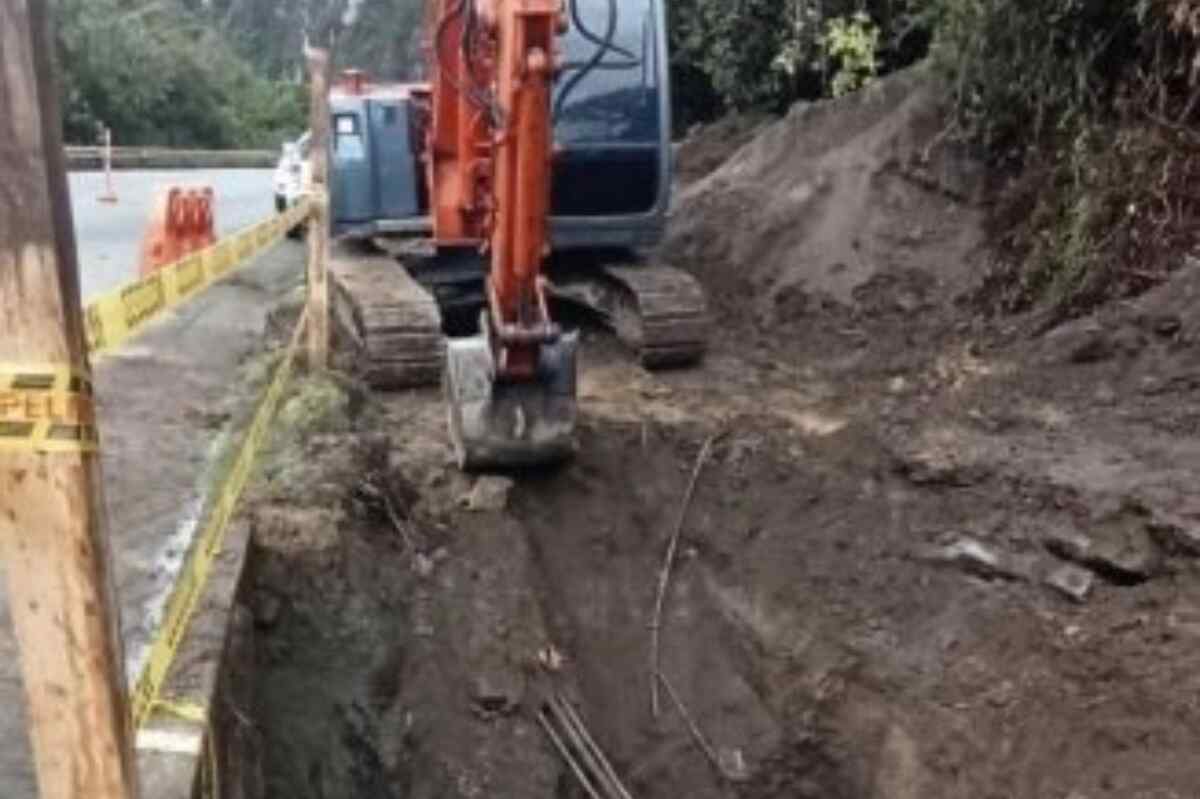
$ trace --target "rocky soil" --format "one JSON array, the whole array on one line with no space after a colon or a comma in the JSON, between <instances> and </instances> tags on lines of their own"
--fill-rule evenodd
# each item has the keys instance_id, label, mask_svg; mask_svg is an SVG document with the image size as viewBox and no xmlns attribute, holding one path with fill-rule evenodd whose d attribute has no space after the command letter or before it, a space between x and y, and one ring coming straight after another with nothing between
<instances>
[{"instance_id":1,"label":"rocky soil","mask_svg":"<svg viewBox=\"0 0 1200 799\"><path fill-rule=\"evenodd\" d=\"M253 587L260 638L257 722L265 732L269 797L584 797L535 717L549 695L572 700L633 796L851 799L1184 799L1200 786L1200 502L1192 492L1200 473L1200 261L1141 298L1046 332L1036 316L980 319L966 300L985 274L987 202L979 169L940 143L940 113L924 77L909 72L842 101L797 107L682 191L663 255L702 278L711 293L716 329L711 355L697 370L646 374L602 330L585 331L578 457L565 468L471 479L452 467L438 391L371 396L347 379L313 378L294 396L253 502L259 565ZM660 668L680 703L661 690L657 716L651 707L653 608L664 556L676 527L682 531L662 614Z\"/></svg>"}]
</instances>

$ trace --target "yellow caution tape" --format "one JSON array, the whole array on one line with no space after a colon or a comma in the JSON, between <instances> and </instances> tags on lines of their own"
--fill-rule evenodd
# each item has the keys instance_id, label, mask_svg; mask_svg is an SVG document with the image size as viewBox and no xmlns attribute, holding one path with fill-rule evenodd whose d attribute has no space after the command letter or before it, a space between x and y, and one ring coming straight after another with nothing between
<instances>
[{"instance_id":1,"label":"yellow caution tape","mask_svg":"<svg viewBox=\"0 0 1200 799\"><path fill-rule=\"evenodd\" d=\"M201 704L163 701L158 697L225 539L229 524L267 434L291 374L306 318L302 313L283 358L245 434L232 467L218 493L200 536L194 543L183 570L169 598L164 620L151 646L149 658L132 692L131 713L135 729L140 729L156 709L208 727L208 709ZM197 294L305 220L310 211L307 199L281 214L167 266L151 275L106 293L85 307L85 332L92 354L111 350L139 331L150 319ZM0 451L45 452L97 452L99 444L94 418L92 377L80 369L56 364L0 364ZM218 799L220 789L217 757L211 733L206 736L208 768L201 776L201 797Z\"/></svg>"},{"instance_id":2,"label":"yellow caution tape","mask_svg":"<svg viewBox=\"0 0 1200 799\"><path fill-rule=\"evenodd\" d=\"M198 724L208 724L208 710L206 706L196 702L185 700L173 700L159 699L155 701L153 709L182 720Z\"/></svg>"},{"instance_id":3,"label":"yellow caution tape","mask_svg":"<svg viewBox=\"0 0 1200 799\"><path fill-rule=\"evenodd\" d=\"M207 710L201 706L186 706L160 700L159 695L208 579L215 559L223 547L228 527L289 380L307 316L301 315L283 358L243 438L230 471L216 494L199 537L194 542L179 578L168 599L164 619L152 643L148 660L134 687L131 699L131 713L135 729L140 729L156 709L194 720L207 719ZM88 338L94 352L111 349L131 336L149 319L207 287L308 218L309 204L307 199L269 220L241 231L148 277L116 290L91 303L87 310Z\"/></svg>"},{"instance_id":4,"label":"yellow caution tape","mask_svg":"<svg viewBox=\"0 0 1200 799\"><path fill-rule=\"evenodd\" d=\"M232 467L218 491L201 533L193 545L178 581L169 597L163 622L151 646L149 658L134 688L131 700L134 729L141 728L158 704L159 695L210 574L214 560L223 547L229 523L250 476L259 450L266 437L291 374L307 315L302 314L284 356L260 402L249 429L245 433Z\"/></svg>"},{"instance_id":5,"label":"yellow caution tape","mask_svg":"<svg viewBox=\"0 0 1200 799\"><path fill-rule=\"evenodd\" d=\"M61 452L74 453L95 451L98 443L90 377L85 371L64 365L48 364L0 363L0 451L47 453Z\"/></svg>"},{"instance_id":6,"label":"yellow caution tape","mask_svg":"<svg viewBox=\"0 0 1200 799\"><path fill-rule=\"evenodd\" d=\"M111 290L94 299L85 308L85 331L90 350L94 354L112 350L140 331L147 322L173 307L197 295L225 275L264 249L272 245L289 230L301 223L309 213L309 201L305 199L278 215L242 230L204 249L165 266L148 276Z\"/></svg>"},{"instance_id":7,"label":"yellow caution tape","mask_svg":"<svg viewBox=\"0 0 1200 799\"><path fill-rule=\"evenodd\" d=\"M86 305L84 315L86 340L93 355L110 351L141 330L148 321L196 295L303 222L311 210L307 198L278 215L243 230L203 250L190 254L148 276L107 292ZM95 452L99 443L91 398L92 388L91 376L73 367L55 364L0 364L0 451L39 452Z\"/></svg>"},{"instance_id":8,"label":"yellow caution tape","mask_svg":"<svg viewBox=\"0 0 1200 799\"><path fill-rule=\"evenodd\" d=\"M89 453L98 451L99 441L97 429L92 425L57 424L48 422L36 423L0 421L0 452L67 453Z\"/></svg>"},{"instance_id":9,"label":"yellow caution tape","mask_svg":"<svg viewBox=\"0 0 1200 799\"><path fill-rule=\"evenodd\" d=\"M44 423L90 425L95 423L94 409L90 395L74 392L0 389L0 422L37 424Z\"/></svg>"},{"instance_id":10,"label":"yellow caution tape","mask_svg":"<svg viewBox=\"0 0 1200 799\"><path fill-rule=\"evenodd\" d=\"M205 730L203 738L203 748L207 755L206 762L207 768L200 772L199 799L220 799L219 763L207 707L199 703L183 700L168 700L158 699L154 704L154 710L165 713L183 721L203 726Z\"/></svg>"},{"instance_id":11,"label":"yellow caution tape","mask_svg":"<svg viewBox=\"0 0 1200 799\"><path fill-rule=\"evenodd\" d=\"M80 392L90 394L92 390L92 379L86 371L66 365L42 363L0 363L0 390L59 391Z\"/></svg>"}]
</instances>

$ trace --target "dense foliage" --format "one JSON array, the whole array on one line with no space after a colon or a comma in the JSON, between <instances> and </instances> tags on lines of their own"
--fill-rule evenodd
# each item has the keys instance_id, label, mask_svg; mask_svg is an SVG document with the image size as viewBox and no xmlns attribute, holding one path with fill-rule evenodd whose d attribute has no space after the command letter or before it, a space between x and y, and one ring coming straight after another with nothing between
<instances>
[{"instance_id":1,"label":"dense foliage","mask_svg":"<svg viewBox=\"0 0 1200 799\"><path fill-rule=\"evenodd\" d=\"M1009 256L994 275L992 297L1010 309L1052 295L1065 310L1081 308L1114 292L1135 291L1160 279L1163 266L1198 243L1200 188L1200 0L668 0L677 127L681 131L729 111L783 111L795 100L840 95L933 52L948 81L952 119L946 137L970 142L1013 182L996 224ZM67 137L74 142L95 141L98 122L110 124L119 143L217 147L272 146L304 127L303 44L310 40L336 39L341 63L361 65L392 79L417 73L423 0L55 0L60 12L59 40Z\"/></svg>"},{"instance_id":2,"label":"dense foliage","mask_svg":"<svg viewBox=\"0 0 1200 799\"><path fill-rule=\"evenodd\" d=\"M795 101L843 93L857 88L873 77L912 63L926 53L930 32L927 11L931 0L672 0L669 6L673 70L676 88L676 117L682 127L711 119L729 110L743 111L752 109L782 111Z\"/></svg>"},{"instance_id":3,"label":"dense foliage","mask_svg":"<svg viewBox=\"0 0 1200 799\"><path fill-rule=\"evenodd\" d=\"M110 124L120 142L221 147L267 145L302 126L305 37L325 40L335 31L341 63L371 66L371 73L398 80L418 73L424 0L56 0L60 13L60 53L63 66L68 139L78 142L94 141L98 122ZM919 0L668 0L678 118L682 125L712 119L727 110L781 110L796 99L845 92L922 54L929 36L913 11Z\"/></svg>"},{"instance_id":4,"label":"dense foliage","mask_svg":"<svg viewBox=\"0 0 1200 799\"><path fill-rule=\"evenodd\" d=\"M273 136L297 125L304 112L304 98L298 87L278 84L259 75L215 30L184 8L167 3L134 4L120 0L59 0L58 50L61 66L65 132L68 142L95 143L100 123L112 127L117 143L129 145L154 144L177 146L229 147L274 144Z\"/></svg>"},{"instance_id":5,"label":"dense foliage","mask_svg":"<svg viewBox=\"0 0 1200 799\"><path fill-rule=\"evenodd\" d=\"M101 123L111 127L118 144L216 148L273 147L304 129L306 114L303 47L306 40L325 42L335 37L344 61L372 65L373 73L402 78L413 70L413 36L419 28L421 0L56 0L65 132L68 142L95 143Z\"/></svg>"},{"instance_id":6,"label":"dense foliage","mask_svg":"<svg viewBox=\"0 0 1200 799\"><path fill-rule=\"evenodd\" d=\"M1013 180L997 221L1007 254L993 278L990 298L1008 310L1050 297L1062 317L1109 298L1134 293L1157 283L1200 241L1200 0L939 0L932 4L939 33L938 59L951 81L957 131Z\"/></svg>"},{"instance_id":7,"label":"dense foliage","mask_svg":"<svg viewBox=\"0 0 1200 799\"><path fill-rule=\"evenodd\" d=\"M181 0L185 5L231 41L236 48L262 75L274 79L301 80L304 72L303 47L306 37L325 43L332 37L337 39L337 47L345 63L370 67L371 73L391 80L412 77L419 54L419 35L424 12L424 0Z\"/></svg>"},{"instance_id":8,"label":"dense foliage","mask_svg":"<svg viewBox=\"0 0 1200 799\"><path fill-rule=\"evenodd\" d=\"M397 79L413 76L418 70L424 0L56 0L60 10L60 54L63 65L68 139L92 142L99 122L110 124L120 142L223 147L267 144L302 125L303 45L308 37L325 40L335 33L342 63L370 66L371 73ZM913 10L918 0L668 0L678 118L682 125L714 118L726 110L781 110L796 99L845 92L922 54L928 37Z\"/></svg>"}]
</instances>

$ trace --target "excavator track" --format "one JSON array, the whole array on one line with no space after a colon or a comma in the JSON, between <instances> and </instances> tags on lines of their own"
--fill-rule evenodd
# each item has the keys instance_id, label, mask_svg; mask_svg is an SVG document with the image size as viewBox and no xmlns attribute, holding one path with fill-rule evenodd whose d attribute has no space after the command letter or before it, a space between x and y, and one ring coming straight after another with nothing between
<instances>
[{"instance_id":1,"label":"excavator track","mask_svg":"<svg viewBox=\"0 0 1200 799\"><path fill-rule=\"evenodd\" d=\"M603 266L584 275L575 274L553 284L552 293L561 299L584 305L599 316L637 356L644 367L651 370L689 366L702 359L706 351L711 320L704 291L694 277L679 269L659 264L627 266Z\"/></svg>"},{"instance_id":2,"label":"excavator track","mask_svg":"<svg viewBox=\"0 0 1200 799\"><path fill-rule=\"evenodd\" d=\"M394 257L386 254L339 251L334 254L330 270L335 292L335 309L339 325L353 342L363 361L366 381L374 388L397 389L436 385L441 382L445 360L441 313L434 297L410 275Z\"/></svg>"}]
</instances>

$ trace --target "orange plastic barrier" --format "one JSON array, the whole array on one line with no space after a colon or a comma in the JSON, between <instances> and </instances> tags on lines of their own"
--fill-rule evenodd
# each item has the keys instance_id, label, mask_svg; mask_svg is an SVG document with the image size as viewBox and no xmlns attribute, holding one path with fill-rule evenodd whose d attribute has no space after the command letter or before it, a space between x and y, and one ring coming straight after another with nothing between
<instances>
[{"instance_id":1,"label":"orange plastic barrier","mask_svg":"<svg viewBox=\"0 0 1200 799\"><path fill-rule=\"evenodd\" d=\"M138 275L144 277L192 253L208 247L216 242L214 216L214 193L211 187L169 187L160 190L155 200L144 237Z\"/></svg>"}]
</instances>

